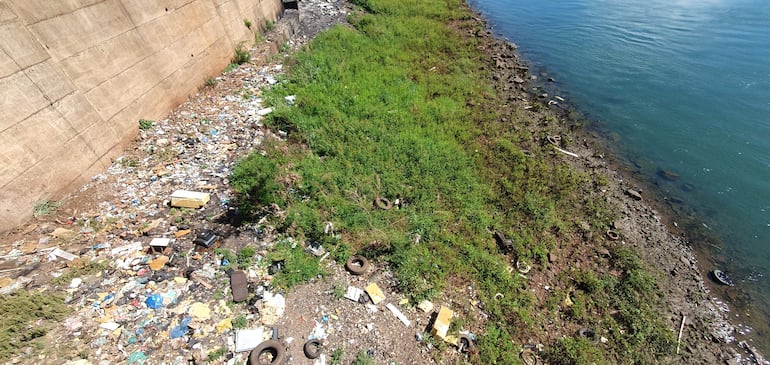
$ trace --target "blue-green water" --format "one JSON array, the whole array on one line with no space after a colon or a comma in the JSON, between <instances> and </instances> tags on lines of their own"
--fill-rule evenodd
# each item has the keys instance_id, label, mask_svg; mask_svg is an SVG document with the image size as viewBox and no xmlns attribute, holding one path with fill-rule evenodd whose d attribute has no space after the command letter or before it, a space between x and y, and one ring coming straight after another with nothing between
<instances>
[{"instance_id":1,"label":"blue-green water","mask_svg":"<svg viewBox=\"0 0 770 365\"><path fill-rule=\"evenodd\" d=\"M749 300L770 323L770 301L761 293L770 293L770 127L770 0L469 0L470 4L482 14L496 33L516 43L523 57L552 75L570 103L597 120L616 137L615 147L667 195L682 200L721 242L725 247L716 252L720 259L706 258L706 264L724 265L740 288L752 293ZM680 176L672 182L660 177L659 170L671 170Z\"/></svg>"}]
</instances>

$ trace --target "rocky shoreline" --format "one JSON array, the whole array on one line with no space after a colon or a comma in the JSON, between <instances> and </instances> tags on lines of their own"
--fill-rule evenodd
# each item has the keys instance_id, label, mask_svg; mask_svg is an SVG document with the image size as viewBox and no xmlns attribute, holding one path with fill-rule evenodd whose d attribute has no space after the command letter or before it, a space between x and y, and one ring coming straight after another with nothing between
<instances>
[{"instance_id":1,"label":"rocky shoreline","mask_svg":"<svg viewBox=\"0 0 770 365\"><path fill-rule=\"evenodd\" d=\"M180 245L148 280L153 287L126 287L142 270L104 270L102 275L59 284L68 294L68 303L79 310L48 336L53 344L45 354L27 353L12 360L17 363L63 363L79 356L89 363L111 363L141 359L147 363L205 361L212 350L231 343L231 333L219 329L226 326L227 308L219 299L208 298L209 286L221 287L223 278L212 273L221 262L211 254L192 255L193 237L184 233L188 228L214 230L223 238L222 248L255 245L261 258L277 240L270 228L256 224L233 228L227 220L229 196L228 176L235 161L263 143L282 143L284 135L263 126L260 119L270 111L261 105L260 89L275 83L283 69L279 58L273 57L284 44L299 46L327 27L343 21L350 9L346 1L302 1L300 14L288 13L266 43L252 50L254 62L216 78L216 85L208 87L149 128L140 131L135 143L105 172L67 199L56 214L41 217L4 235L0 246L3 289L47 287L54 277L86 263L51 255L57 247L85 258L156 237L174 235ZM700 274L697 258L685 240L671 233L644 187L603 156L602 142L576 126L580 121L570 119L564 99L542 90L549 77L530 74L527 64L519 59L514 44L495 38L490 31L475 31L467 34L478 39L489 61L487 65L496 89L509 101L502 115L527 112L534 121L548 115L557 115L558 124L528 126L544 139L530 142L554 145L553 155L568 161L576 169L605 175L610 183L597 199L605 199L620 212L613 226L618 244L634 248L654 268L663 295L660 313L673 330L685 322L678 363L750 363L761 356L748 346L738 346L728 307L711 294ZM364 318L370 309L336 297L339 283L364 286L364 281L329 263L332 274L289 292L285 318L279 322L290 338L289 352L301 353L302 338L326 317L349 313ZM430 351L421 346L403 345L415 342L414 333L404 331L402 325L385 311L369 320L345 322L333 319L330 326L338 334L332 346L355 342L384 358L434 363ZM213 199L201 210L171 214L164 206L173 190L182 188L208 191ZM159 335L184 324L180 319L189 310L176 299L198 309L204 302L211 312L190 311L201 335L187 343ZM131 303L146 296L145 289L173 296L162 310L149 311ZM364 278L390 288L392 277L387 268L377 268ZM430 315L413 310L406 313L422 325L429 323ZM268 272L248 272L252 280L270 280ZM229 362L245 360L243 353L216 361ZM125 350L132 337L143 345L133 350ZM122 333L112 328L116 322L126 323ZM147 315L156 319L147 323L135 319ZM294 363L314 363L297 355ZM111 303L122 309L105 314ZM476 18L481 29L487 29L484 19ZM351 361L355 354L346 353L344 358ZM168 267L186 267L185 272ZM170 345L173 351L160 350Z\"/></svg>"},{"instance_id":2,"label":"rocky shoreline","mask_svg":"<svg viewBox=\"0 0 770 365\"><path fill-rule=\"evenodd\" d=\"M730 322L730 307L721 299L712 293L701 272L709 272L700 266L694 249L684 237L674 234L669 227L676 219L658 202L658 197L644 193L649 186L637 178L612 156L604 139L586 127L587 123L563 97L548 94L559 89L551 84L555 80L546 74L532 75L528 64L520 58L516 51L516 45L506 40L495 37L490 30L470 35L482 38L485 52L492 61L490 67L497 90L508 96L510 110L530 109L536 103L547 105L552 113L559 115L559 125L539 132L570 138L569 151L561 150L553 153L559 154L575 168L582 171L594 171L609 178L610 184L599 199L605 199L618 209L620 216L614 223L615 239L633 248L656 273L660 288L665 296L662 300L661 315L666 317L671 328L679 328L683 320L682 359L687 363L726 363L730 364L747 363L766 364L763 355L750 344L752 337L736 333L736 329L746 325ZM477 21L489 29L484 19L478 14Z\"/></svg>"}]
</instances>

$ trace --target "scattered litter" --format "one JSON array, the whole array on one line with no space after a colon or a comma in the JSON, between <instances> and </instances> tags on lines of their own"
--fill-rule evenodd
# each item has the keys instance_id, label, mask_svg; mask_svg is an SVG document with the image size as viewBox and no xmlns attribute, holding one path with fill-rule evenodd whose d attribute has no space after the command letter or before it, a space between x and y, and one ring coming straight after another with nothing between
<instances>
[{"instance_id":1,"label":"scattered litter","mask_svg":"<svg viewBox=\"0 0 770 365\"><path fill-rule=\"evenodd\" d=\"M211 310L207 304L200 302L196 302L191 305L188 312L196 321L205 321L211 319Z\"/></svg>"},{"instance_id":2,"label":"scattered litter","mask_svg":"<svg viewBox=\"0 0 770 365\"><path fill-rule=\"evenodd\" d=\"M145 302L148 308L155 309L162 307L163 302L162 297L158 294L153 294L146 299Z\"/></svg>"},{"instance_id":3,"label":"scattered litter","mask_svg":"<svg viewBox=\"0 0 770 365\"><path fill-rule=\"evenodd\" d=\"M180 324L174 327L170 330L169 337L172 339L181 337L187 334L189 330L189 325L193 317L185 316L180 323Z\"/></svg>"},{"instance_id":4,"label":"scattered litter","mask_svg":"<svg viewBox=\"0 0 770 365\"><path fill-rule=\"evenodd\" d=\"M433 303L427 300L423 300L423 301L419 303L417 307L421 310L426 313L431 312L433 311L434 307Z\"/></svg>"},{"instance_id":5,"label":"scattered litter","mask_svg":"<svg viewBox=\"0 0 770 365\"><path fill-rule=\"evenodd\" d=\"M264 341L264 327L260 327L253 329L247 329L237 330L235 336L235 352L240 352L253 350L255 348Z\"/></svg>"},{"instance_id":6,"label":"scattered litter","mask_svg":"<svg viewBox=\"0 0 770 365\"><path fill-rule=\"evenodd\" d=\"M206 204L210 199L210 193L189 191L185 190L177 190L172 193L171 197L171 201L170 205L173 207L194 208L195 209L199 208Z\"/></svg>"},{"instance_id":7,"label":"scattered litter","mask_svg":"<svg viewBox=\"0 0 770 365\"><path fill-rule=\"evenodd\" d=\"M454 339L447 335L449 328L454 312L448 308L444 306L442 306L439 311L432 327L431 332L434 336L438 337L447 342L454 344L456 343L456 337Z\"/></svg>"},{"instance_id":8,"label":"scattered litter","mask_svg":"<svg viewBox=\"0 0 770 365\"><path fill-rule=\"evenodd\" d=\"M376 283L369 283L365 290L375 305L378 304L386 299L385 295Z\"/></svg>"},{"instance_id":9,"label":"scattered litter","mask_svg":"<svg viewBox=\"0 0 770 365\"><path fill-rule=\"evenodd\" d=\"M285 297L281 294L273 294L269 292L265 292L263 298L263 309L260 311L262 323L266 325L273 325L282 317L285 310Z\"/></svg>"},{"instance_id":10,"label":"scattered litter","mask_svg":"<svg viewBox=\"0 0 770 365\"><path fill-rule=\"evenodd\" d=\"M202 246L206 248L210 248L216 244L217 238L213 231L209 230L204 230L203 232L199 233L194 242L197 245Z\"/></svg>"},{"instance_id":11,"label":"scattered litter","mask_svg":"<svg viewBox=\"0 0 770 365\"><path fill-rule=\"evenodd\" d=\"M58 257L62 258L68 261L72 261L79 257L78 256L62 250L58 248L55 248L49 255L50 260L55 260L57 256Z\"/></svg>"},{"instance_id":12,"label":"scattered litter","mask_svg":"<svg viewBox=\"0 0 770 365\"><path fill-rule=\"evenodd\" d=\"M352 286L349 286L345 295L345 298L349 299L355 302L359 301L362 294L363 294L363 290L360 289Z\"/></svg>"},{"instance_id":13,"label":"scattered litter","mask_svg":"<svg viewBox=\"0 0 770 365\"><path fill-rule=\"evenodd\" d=\"M171 240L170 238L153 238L151 242L150 241L150 246L154 249L159 250L157 251L162 252L169 244Z\"/></svg>"},{"instance_id":14,"label":"scattered litter","mask_svg":"<svg viewBox=\"0 0 770 365\"><path fill-rule=\"evenodd\" d=\"M399 309L389 302L386 306L404 325L408 327L411 325L411 321L408 319L406 317Z\"/></svg>"}]
</instances>

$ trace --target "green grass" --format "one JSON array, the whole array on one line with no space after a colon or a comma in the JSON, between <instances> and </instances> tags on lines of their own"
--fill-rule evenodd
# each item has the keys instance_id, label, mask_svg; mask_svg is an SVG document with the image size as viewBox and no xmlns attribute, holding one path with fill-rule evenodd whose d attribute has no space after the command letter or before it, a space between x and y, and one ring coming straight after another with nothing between
<instances>
[{"instance_id":1,"label":"green grass","mask_svg":"<svg viewBox=\"0 0 770 365\"><path fill-rule=\"evenodd\" d=\"M234 55L231 61L231 64L235 64L240 65L246 63L250 61L251 57L249 50L244 46L245 42L241 42L236 45L234 51Z\"/></svg>"},{"instance_id":2,"label":"green grass","mask_svg":"<svg viewBox=\"0 0 770 365\"><path fill-rule=\"evenodd\" d=\"M13 355L29 347L36 349L45 345L42 341L42 337L59 321L65 318L70 311L60 296L49 292L41 292L20 290L7 295L0 295L0 310L3 314L0 318L0 361L6 360Z\"/></svg>"},{"instance_id":3,"label":"green grass","mask_svg":"<svg viewBox=\"0 0 770 365\"><path fill-rule=\"evenodd\" d=\"M374 365L375 363L373 359L365 352L367 351L360 350L353 362L352 361L352 365Z\"/></svg>"},{"instance_id":4,"label":"green grass","mask_svg":"<svg viewBox=\"0 0 770 365\"><path fill-rule=\"evenodd\" d=\"M139 128L143 130L146 130L152 128L154 121L151 120L141 119L139 121Z\"/></svg>"},{"instance_id":5,"label":"green grass","mask_svg":"<svg viewBox=\"0 0 770 365\"><path fill-rule=\"evenodd\" d=\"M68 269L61 275L51 280L51 284L62 286L69 285L73 278L83 277L95 274L109 267L109 263L105 260L101 261L90 261L82 267L72 267Z\"/></svg>"},{"instance_id":6,"label":"green grass","mask_svg":"<svg viewBox=\"0 0 770 365\"><path fill-rule=\"evenodd\" d=\"M48 215L55 213L60 206L62 206L60 202L53 201L46 199L35 204L33 211L33 216L36 218Z\"/></svg>"},{"instance_id":7,"label":"green grass","mask_svg":"<svg viewBox=\"0 0 770 365\"><path fill-rule=\"evenodd\" d=\"M233 179L242 211L254 212L273 202L286 209L285 219L275 223L282 232L298 239L322 243L339 260L353 253L388 262L397 279L398 289L416 302L454 288L445 286L448 281L473 283L490 321L480 338L479 363L516 363L515 346L540 332L538 323L551 317L574 326L590 320L604 320L601 331L613 339L598 355L577 340L551 343L553 354L563 353L571 359L604 359L620 363L646 362L670 350L670 332L650 309L656 301L654 280L630 254L609 264L624 274L620 278L560 275L561 284L578 287L574 309L562 309L552 299L553 314L529 292L527 281L508 272L509 258L500 253L488 229L501 229L514 243L512 256L532 264L538 270L548 269L548 252L559 246L592 245L582 241L581 221L603 230L614 219L605 202L590 197L597 177L575 171L534 141L543 138L526 128L511 128L511 122L501 123L500 103L483 66L488 60L480 53L476 39L465 35L479 24L469 21L473 15L457 0L428 0L408 3L392 0L361 0L356 3L370 13L356 13L349 18L353 27L337 26L321 34L295 55L286 81L267 91L265 97L274 108L267 125L288 132L290 144L284 148L264 146L266 155L254 154L237 165ZM317 259L284 241L276 246L275 258L286 259L286 269L275 278L285 288L317 275ZM377 196L404 202L401 207L383 211L372 204ZM523 113L504 116L522 126L538 123ZM325 222L332 221L342 240L323 235ZM282 97L296 94L295 106L287 106ZM495 293L506 294L495 300ZM265 187L270 191L253 191Z\"/></svg>"},{"instance_id":8,"label":"green grass","mask_svg":"<svg viewBox=\"0 0 770 365\"><path fill-rule=\"evenodd\" d=\"M291 240L283 239L276 244L268 257L270 261L274 262L283 261L283 268L275 275L273 283L276 286L288 289L295 285L308 281L310 279L324 274L316 257L304 251L302 245L298 243L294 244Z\"/></svg>"}]
</instances>

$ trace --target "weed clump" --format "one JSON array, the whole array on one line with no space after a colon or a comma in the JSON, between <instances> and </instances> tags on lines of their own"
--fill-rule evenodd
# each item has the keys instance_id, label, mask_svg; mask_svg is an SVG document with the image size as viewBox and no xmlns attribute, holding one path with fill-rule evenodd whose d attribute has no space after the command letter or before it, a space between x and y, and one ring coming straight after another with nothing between
<instances>
[{"instance_id":1,"label":"weed clump","mask_svg":"<svg viewBox=\"0 0 770 365\"><path fill-rule=\"evenodd\" d=\"M64 303L62 298L52 293L41 293L32 291L20 290L7 295L0 295L0 319L0 361L4 360L27 347L42 345L41 339L51 329L55 322L64 319L70 310Z\"/></svg>"},{"instance_id":2,"label":"weed clump","mask_svg":"<svg viewBox=\"0 0 770 365\"><path fill-rule=\"evenodd\" d=\"M236 45L234 52L234 56L230 63L240 65L249 62L251 58L251 55L248 49L244 47L245 42L241 42Z\"/></svg>"},{"instance_id":3,"label":"weed clump","mask_svg":"<svg viewBox=\"0 0 770 365\"><path fill-rule=\"evenodd\" d=\"M232 188L237 194L235 204L241 213L247 216L252 214L257 208L277 202L275 194L279 187L276 181L278 170L276 164L267 157L255 152L245 158L239 161L234 168L230 179Z\"/></svg>"}]
</instances>

